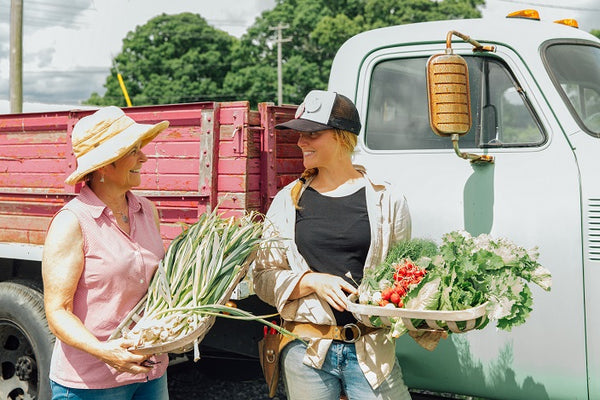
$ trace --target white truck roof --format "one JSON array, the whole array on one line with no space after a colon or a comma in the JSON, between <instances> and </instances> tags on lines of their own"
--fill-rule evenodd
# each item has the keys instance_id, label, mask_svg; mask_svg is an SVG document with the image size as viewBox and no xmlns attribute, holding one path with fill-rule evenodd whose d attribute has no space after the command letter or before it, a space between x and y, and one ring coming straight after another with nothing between
<instances>
[{"instance_id":1,"label":"white truck roof","mask_svg":"<svg viewBox=\"0 0 600 400\"><path fill-rule=\"evenodd\" d=\"M518 54L525 56L529 54L533 57L538 58L539 48L541 44L549 40L566 39L577 39L593 41L600 43L599 39L589 33L573 27L549 21L542 21L519 18L483 18L479 19L446 20L402 25L387 27L364 32L353 37L344 43L337 53L332 66L329 83L329 89L337 91L353 99L355 98L357 75L364 59L375 51L391 47L418 45L439 45L440 52L444 51L447 32L451 30L455 30L484 44L501 45L513 48ZM455 35L452 40L453 48L466 48L471 46Z\"/></svg>"}]
</instances>

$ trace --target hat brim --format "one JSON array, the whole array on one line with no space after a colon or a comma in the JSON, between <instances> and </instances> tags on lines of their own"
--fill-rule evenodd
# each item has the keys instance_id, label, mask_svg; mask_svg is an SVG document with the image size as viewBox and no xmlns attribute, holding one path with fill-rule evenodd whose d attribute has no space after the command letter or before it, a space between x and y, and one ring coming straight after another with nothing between
<instances>
[{"instance_id":1,"label":"hat brim","mask_svg":"<svg viewBox=\"0 0 600 400\"><path fill-rule=\"evenodd\" d=\"M315 132L334 128L325 124L319 123L314 121L298 118L286 122L275 126L276 129L290 129L303 132Z\"/></svg>"},{"instance_id":2,"label":"hat brim","mask_svg":"<svg viewBox=\"0 0 600 400\"><path fill-rule=\"evenodd\" d=\"M77 168L65 181L66 184L74 185L79 182L88 174L119 159L125 155L139 143L142 148L152 141L157 135L169 126L169 121L163 121L154 125L136 123L121 132L79 158Z\"/></svg>"}]
</instances>

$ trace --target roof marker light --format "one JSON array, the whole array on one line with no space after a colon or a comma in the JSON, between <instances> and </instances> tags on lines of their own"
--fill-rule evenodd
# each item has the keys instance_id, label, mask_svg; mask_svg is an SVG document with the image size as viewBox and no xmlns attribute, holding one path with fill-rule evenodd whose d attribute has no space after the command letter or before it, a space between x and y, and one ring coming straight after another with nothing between
<instances>
[{"instance_id":1,"label":"roof marker light","mask_svg":"<svg viewBox=\"0 0 600 400\"><path fill-rule=\"evenodd\" d=\"M507 18L519 18L539 20L541 19L537 10L529 9L524 9L526 10L521 10L509 13L506 17Z\"/></svg>"},{"instance_id":2,"label":"roof marker light","mask_svg":"<svg viewBox=\"0 0 600 400\"><path fill-rule=\"evenodd\" d=\"M579 28L577 20L573 19L563 19L559 20L555 20L554 22L556 23L565 25L570 26L575 28Z\"/></svg>"}]
</instances>

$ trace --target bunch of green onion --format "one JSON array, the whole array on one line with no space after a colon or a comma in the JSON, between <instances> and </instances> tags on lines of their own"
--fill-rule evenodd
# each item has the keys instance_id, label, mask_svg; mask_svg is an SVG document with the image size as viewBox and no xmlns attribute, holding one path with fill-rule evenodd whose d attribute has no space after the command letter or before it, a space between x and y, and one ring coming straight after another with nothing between
<instances>
[{"instance_id":1,"label":"bunch of green onion","mask_svg":"<svg viewBox=\"0 0 600 400\"><path fill-rule=\"evenodd\" d=\"M197 222L189 226L171 242L164 257L161 261L149 287L143 315L132 330L123 335L126 339L133 340L136 348L156 346L179 340L193 333L212 316L258 321L282 331L264 319L269 316L258 317L246 311L224 305L233 288L243 277L253 256L261 242L262 225L256 212L249 212L238 218L223 218L215 211L203 214ZM197 341L195 347L197 352Z\"/></svg>"}]
</instances>

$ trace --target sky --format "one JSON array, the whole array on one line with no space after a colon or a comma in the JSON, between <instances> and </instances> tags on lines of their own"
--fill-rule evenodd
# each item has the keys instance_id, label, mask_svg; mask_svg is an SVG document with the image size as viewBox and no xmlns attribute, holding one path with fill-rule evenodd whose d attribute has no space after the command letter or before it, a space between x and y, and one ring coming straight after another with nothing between
<instances>
[{"instance_id":1,"label":"sky","mask_svg":"<svg viewBox=\"0 0 600 400\"><path fill-rule=\"evenodd\" d=\"M104 93L104 84L108 75L112 60L121 50L123 38L131 31L158 15L191 12L199 14L210 24L239 38L261 13L274 7L276 0L44 0L22 0L24 9L23 36L23 112L55 109L61 105L79 105L90 96L92 92ZM483 17L494 16L502 17L511 11L527 8L536 8L540 13L541 19L553 20L565 18L576 18L582 30L600 29L600 7L598 0L486 0L486 7L482 9ZM9 111L9 64L10 0L0 0L0 114Z\"/></svg>"}]
</instances>

